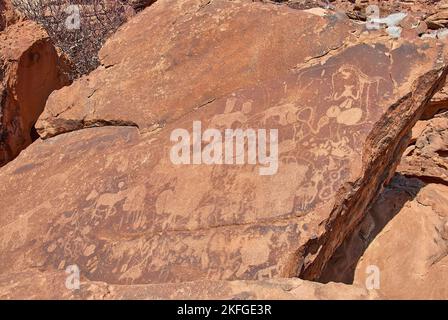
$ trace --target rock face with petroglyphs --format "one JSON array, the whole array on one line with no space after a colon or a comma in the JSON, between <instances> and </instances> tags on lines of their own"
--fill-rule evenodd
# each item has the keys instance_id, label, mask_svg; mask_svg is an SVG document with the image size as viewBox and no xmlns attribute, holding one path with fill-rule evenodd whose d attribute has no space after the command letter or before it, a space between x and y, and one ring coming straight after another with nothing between
<instances>
[{"instance_id":1,"label":"rock face with petroglyphs","mask_svg":"<svg viewBox=\"0 0 448 320\"><path fill-rule=\"evenodd\" d=\"M175 4L168 1L156 2L150 9L139 15L123 27L123 31L112 38L100 53L102 66L87 77L51 96L46 109L36 127L43 138L47 138L60 133L100 124L137 125L144 133L157 130L181 117L237 90L277 77L307 61L342 47L347 39L355 37L351 34L359 29L346 19L324 18L317 15L308 14L308 20L302 20L303 13L284 6L277 8L272 5L257 3L236 4L224 1L213 4L197 0ZM121 86L111 87L107 84L119 82ZM257 19L264 19L267 23L261 24ZM302 46L315 41L313 46Z\"/></svg>"},{"instance_id":2,"label":"rock face with petroglyphs","mask_svg":"<svg viewBox=\"0 0 448 320\"><path fill-rule=\"evenodd\" d=\"M50 93L68 83L64 74L64 66L55 48L46 34L37 24L28 21L15 24L0 33L0 167L15 157L34 140L38 138L37 132L35 132L34 125L37 119L43 110L47 99Z\"/></svg>"},{"instance_id":3,"label":"rock face with petroglyphs","mask_svg":"<svg viewBox=\"0 0 448 320\"><path fill-rule=\"evenodd\" d=\"M41 137L0 170L0 298L75 298L122 299L185 298L264 299L383 298L383 292L368 291L361 276L370 264L384 266L370 242L397 211L383 210L382 204L411 201L412 211L403 210L403 220L425 205L428 215L411 230L437 229L437 245L430 244L430 232L421 237L430 256L414 255L424 270L443 260L445 219L434 199L443 186L424 186L424 182L397 176L383 192L383 188L394 176L398 165L403 168L407 157L431 157L442 149L444 119L442 115L431 120L432 131L418 129L434 95L445 83L447 70L447 49L436 39L393 39L381 32L367 32L364 25L351 21L347 15L320 8L301 10L290 5L245 1L160 0L128 21L101 49L101 67L50 95L35 127ZM79 268L83 290L73 292L64 287L67 267ZM335 280L357 285L319 284L292 278L297 277L325 282ZM406 295L391 285L386 297L402 297ZM398 223L399 234L405 234L414 224ZM385 233L391 251L399 250ZM421 140L419 152L409 150ZM29 294L29 288L37 283L39 288ZM427 277L441 279L439 271Z\"/></svg>"},{"instance_id":4,"label":"rock face with petroglyphs","mask_svg":"<svg viewBox=\"0 0 448 320\"><path fill-rule=\"evenodd\" d=\"M391 212L392 205L396 202L397 195L403 197L411 188L412 196L393 217L376 236L375 240L366 249L356 267L354 278L354 284L364 284L369 274L365 272L369 266L375 266L381 271L380 288L381 293L391 299L446 299L448 295L448 226L448 187L442 184L432 183L425 184L416 179L412 180L405 179L407 186L398 188L393 185L389 192L384 194L382 199L373 211L373 229L381 214L379 209L383 204L382 214Z\"/></svg>"},{"instance_id":5,"label":"rock face with petroglyphs","mask_svg":"<svg viewBox=\"0 0 448 320\"><path fill-rule=\"evenodd\" d=\"M202 299L225 300L265 299L276 300L325 300L329 299L333 300L346 299L367 300L383 298L377 292L367 290L364 286L337 284L323 284L297 279L270 279L258 281L237 280L233 281L215 280L206 280L182 283L136 285L112 285L104 282L84 280L80 283L80 290L68 290L65 286L67 275L63 270L58 270L43 272L32 269L8 274L0 275L0 299L92 299L100 299L111 300L120 299L133 300L178 299L197 300Z\"/></svg>"},{"instance_id":6,"label":"rock face with petroglyphs","mask_svg":"<svg viewBox=\"0 0 448 320\"><path fill-rule=\"evenodd\" d=\"M90 75L51 95L37 127L44 140L36 142L0 172L0 181L8 179L9 185L0 187L2 207L7 209L1 217L2 249L1 273L24 269L32 263L44 269L62 269L71 264L78 264L87 279L119 284L141 284L205 280L247 280L299 276L315 279L346 235L362 219L366 207L392 173L408 141L407 135L444 77L445 66L443 48L433 39L416 43L399 41L390 46L390 41L358 35L358 27L343 16L328 15L322 10L304 11L265 3L215 1L206 4L191 0L180 3L167 0L158 2L131 21L107 43L101 54L103 66ZM175 165L170 157L172 131L181 128L191 132L193 122L201 122L202 130L215 129L220 132L230 128L278 130L278 154L278 166L267 175L261 175L264 163ZM13 191L27 189L31 184L33 193Z\"/></svg>"}]
</instances>

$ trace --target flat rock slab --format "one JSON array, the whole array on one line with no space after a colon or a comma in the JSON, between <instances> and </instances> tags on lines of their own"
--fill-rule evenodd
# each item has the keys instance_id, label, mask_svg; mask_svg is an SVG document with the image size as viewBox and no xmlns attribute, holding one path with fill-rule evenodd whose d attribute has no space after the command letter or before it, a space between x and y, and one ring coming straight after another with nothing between
<instances>
[{"instance_id":1,"label":"flat rock slab","mask_svg":"<svg viewBox=\"0 0 448 320\"><path fill-rule=\"evenodd\" d=\"M333 283L325 285L298 279L276 279L257 281L200 281L172 284L124 285L112 285L102 282L81 280L79 289L73 290L66 286L67 280L67 274L63 271L55 271L41 272L33 269L15 273L0 275L0 299L49 299L54 300L58 299L69 300L85 299L106 300L161 300L198 300L202 299L213 300L252 300L256 299L269 300L323 300L328 299L335 300L342 299L365 300L376 299L380 297L375 291L369 291L361 286L351 286Z\"/></svg>"},{"instance_id":2,"label":"flat rock slab","mask_svg":"<svg viewBox=\"0 0 448 320\"><path fill-rule=\"evenodd\" d=\"M0 220L0 273L13 272L37 266L42 269L62 269L75 263L87 279L115 284L141 284L209 280L258 279L301 276L311 279L317 278L335 250L363 217L367 206L392 174L409 140L408 134L436 89L445 78L444 49L434 41L409 42L370 38L355 39L347 22L335 16L325 17L285 7L248 2L214 1L202 7L174 5L172 1L159 1L125 26L108 44L115 47L114 54L104 57L105 65L91 75L52 95L41 120L40 132L46 138L65 132L95 126L132 124L139 127L110 127L85 129L38 141L0 171L0 207L4 208ZM271 175L260 175L260 165L185 165L173 164L169 154L174 143L169 138L173 130L184 129L191 132L194 121L201 121L203 131L209 128L223 132L228 128L278 130L278 169ZM298 46L285 45L282 59L263 50L271 41L257 34L268 22L261 18L273 19L269 34L286 33ZM168 49L157 41L159 33L176 38L179 47ZM127 50L133 42L147 48L147 61ZM210 19L229 16L235 18L220 22L207 32L197 34L196 30L209 27ZM248 48L259 53L254 60L240 53ZM165 65L156 52L172 52ZM329 42L328 37L340 45L339 49L321 45ZM228 40L227 54L218 46ZM205 43L201 41L211 32L217 33ZM149 20L147 32L155 35L155 41L144 31ZM203 50L199 59L194 58L198 49ZM220 36L219 28L225 28L225 36ZM188 13L179 17L180 7ZM161 69L154 69L155 60Z\"/></svg>"}]
</instances>

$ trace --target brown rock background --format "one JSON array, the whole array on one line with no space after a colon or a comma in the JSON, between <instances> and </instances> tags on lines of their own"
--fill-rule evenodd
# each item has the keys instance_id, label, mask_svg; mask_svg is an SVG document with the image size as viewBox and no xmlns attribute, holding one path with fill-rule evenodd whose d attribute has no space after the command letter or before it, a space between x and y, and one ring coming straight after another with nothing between
<instances>
[{"instance_id":1,"label":"brown rock background","mask_svg":"<svg viewBox=\"0 0 448 320\"><path fill-rule=\"evenodd\" d=\"M437 37L420 39L421 31L393 40L382 30L367 32L362 22L363 9L372 1L332 1L336 9L316 1L289 1L284 4L243 1L160 0L125 24L100 51L101 67L49 96L51 91L65 85L59 55L46 36L31 22L14 24L0 34L0 56L3 60L1 95L4 163L26 148L15 160L0 169L0 242L0 298L101 299L399 299L446 299L446 258L448 250L447 189L446 87L446 47ZM257 166L176 166L169 161L170 133L177 128L191 129L192 122L200 120L205 128L279 128L279 174L269 177L259 176ZM380 7L387 13L406 10L422 21L431 19L443 29L443 1L383 2ZM82 279L81 290L69 291L65 286L65 267L75 264L80 267ZM371 265L380 271L380 287L374 290L365 287ZM36 126L41 137L30 146L33 123L46 106ZM335 12L343 8L348 15Z\"/></svg>"},{"instance_id":2,"label":"brown rock background","mask_svg":"<svg viewBox=\"0 0 448 320\"><path fill-rule=\"evenodd\" d=\"M0 33L0 167L15 158L20 152L38 138L34 125L37 119L43 110L47 99L51 92L62 87L68 83L61 58L45 32L35 23L27 21L15 24Z\"/></svg>"},{"instance_id":3,"label":"brown rock background","mask_svg":"<svg viewBox=\"0 0 448 320\"><path fill-rule=\"evenodd\" d=\"M0 31L3 31L6 27L11 25L17 22L21 19L24 18L16 11L15 11L13 6L11 2L11 0L0 0Z\"/></svg>"}]
</instances>

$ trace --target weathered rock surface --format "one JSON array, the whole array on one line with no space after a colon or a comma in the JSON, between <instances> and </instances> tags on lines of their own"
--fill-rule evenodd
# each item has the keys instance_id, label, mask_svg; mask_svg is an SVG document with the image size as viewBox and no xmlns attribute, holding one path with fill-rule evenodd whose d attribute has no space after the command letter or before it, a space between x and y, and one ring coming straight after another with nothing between
<instances>
[{"instance_id":1,"label":"weathered rock surface","mask_svg":"<svg viewBox=\"0 0 448 320\"><path fill-rule=\"evenodd\" d=\"M104 67L51 96L46 109L36 126L42 137L46 138L59 133L103 123L138 125L142 131L154 130L241 88L252 86L264 81L278 77L308 60L325 55L343 46L345 41L355 37L350 32L358 29L348 21L308 14L303 20L304 13L284 6L277 6L247 1L236 3L225 1L212 2L192 0L179 2L167 1L158 1L123 27L121 32L111 38L99 54ZM304 47L303 43L314 43ZM120 86L110 85L121 82Z\"/></svg>"},{"instance_id":2,"label":"weathered rock surface","mask_svg":"<svg viewBox=\"0 0 448 320\"><path fill-rule=\"evenodd\" d=\"M325 16L269 4L217 1L202 5L195 1L166 1L160 0L127 24L102 50L104 67L51 96L38 128L44 137L88 126L118 124L136 124L138 128L99 128L80 130L35 143L0 171L0 190L0 206L5 209L0 218L0 273L14 272L34 266L48 270L61 269L70 264L78 264L86 278L111 284L140 284L208 280L256 279L300 276L316 279L337 247L362 218L366 207L393 171L408 142L407 135L444 77L443 49L433 41L391 43L388 38L357 40L354 25L339 16ZM190 129L194 121L201 121L203 128L279 129L279 172L271 176L261 176L257 165L175 165L170 161L171 131L180 128Z\"/></svg>"},{"instance_id":3,"label":"weathered rock surface","mask_svg":"<svg viewBox=\"0 0 448 320\"><path fill-rule=\"evenodd\" d=\"M3 31L6 27L11 25L19 21L21 18L20 14L14 10L14 8L10 0L0 0L0 31Z\"/></svg>"},{"instance_id":4,"label":"weathered rock surface","mask_svg":"<svg viewBox=\"0 0 448 320\"><path fill-rule=\"evenodd\" d=\"M445 84L434 96L430 103L426 108L421 118L421 120L427 120L431 119L437 114L446 111L448 111L448 83L445 83Z\"/></svg>"},{"instance_id":5,"label":"weathered rock surface","mask_svg":"<svg viewBox=\"0 0 448 320\"><path fill-rule=\"evenodd\" d=\"M7 28L4 32L0 32L0 167L14 158L38 136L34 129L34 124L44 108L47 98L52 91L60 88L67 83L58 54L47 35L42 29L32 22L21 22Z\"/></svg>"},{"instance_id":6,"label":"weathered rock surface","mask_svg":"<svg viewBox=\"0 0 448 320\"><path fill-rule=\"evenodd\" d=\"M257 281L200 281L177 284L145 285L111 285L103 282L81 281L79 290L71 290L66 288L67 274L62 271L53 271L42 273L35 270L26 270L19 273L0 275L0 299L117 299L147 300L164 299L197 299L230 300L263 299L281 300L350 299L362 300L380 298L376 291L369 291L362 287L332 283L325 285L297 279L277 279Z\"/></svg>"},{"instance_id":7,"label":"weathered rock surface","mask_svg":"<svg viewBox=\"0 0 448 320\"><path fill-rule=\"evenodd\" d=\"M375 290L381 297L389 299L448 299L447 257L448 251L448 187L444 185L431 183L427 185L419 179L413 178L406 178L400 175L396 175L391 183L372 206L366 216L353 233L336 252L319 280L323 282L333 281L365 285L373 275L373 269L378 271L378 286Z\"/></svg>"},{"instance_id":8,"label":"weathered rock surface","mask_svg":"<svg viewBox=\"0 0 448 320\"><path fill-rule=\"evenodd\" d=\"M398 13L407 15L395 25L402 30L389 31L394 33L398 32L402 38L417 39L419 36L445 39L448 35L448 31L445 27L445 22L444 18L448 7L448 1L444 0L411 0L407 1L385 0L361 0L357 1L345 0L337 0L327 2L327 6L329 5L333 10L342 11L353 20L365 23L372 18L382 20L380 29L387 29L385 18L390 17L389 24L398 17L391 17Z\"/></svg>"},{"instance_id":9,"label":"weathered rock surface","mask_svg":"<svg viewBox=\"0 0 448 320\"><path fill-rule=\"evenodd\" d=\"M446 4L440 8L437 12L433 14L428 16L425 21L427 23L428 27L432 29L436 29L443 28L448 26L448 4Z\"/></svg>"},{"instance_id":10,"label":"weathered rock surface","mask_svg":"<svg viewBox=\"0 0 448 320\"><path fill-rule=\"evenodd\" d=\"M448 299L448 187L440 184L429 184L421 186L413 200L406 202L401 209L381 231L364 253L356 268L355 277L355 284L364 284L368 275L365 270L372 265L378 267L380 278L380 287L377 292L390 299ZM387 194L384 201L393 202L394 194ZM375 229L375 222L371 228ZM389 211L394 208L388 207Z\"/></svg>"},{"instance_id":11,"label":"weathered rock surface","mask_svg":"<svg viewBox=\"0 0 448 320\"><path fill-rule=\"evenodd\" d=\"M301 277L322 281L337 249L363 219L369 219L366 209L392 175L410 139L410 132L437 88L443 83L446 71L444 49L433 40L411 42L380 37L359 36L359 27L340 15L327 15L323 10L301 11L285 6L250 2L160 0L124 26L102 50L102 67L73 84L52 94L37 127L45 140L38 140L0 170L0 256L0 298L145 298L275 298L279 299L350 298L376 298L378 293L366 292L362 278L359 286L325 285L281 277ZM193 121L201 121L203 129L278 129L278 171L273 175L260 175L259 165L174 165L170 159L171 131L181 128L191 131ZM83 280L82 290L74 293L65 288L65 268L73 263L80 267ZM342 269L354 271L356 263ZM431 218L431 223L440 227L441 222ZM373 237L368 225L367 238ZM442 252L440 246L430 252Z\"/></svg>"},{"instance_id":12,"label":"weathered rock surface","mask_svg":"<svg viewBox=\"0 0 448 320\"><path fill-rule=\"evenodd\" d=\"M4 0L0 0L0 31L4 30L4 29L6 26L6 19L5 15L6 11L6 4Z\"/></svg>"},{"instance_id":13,"label":"weathered rock surface","mask_svg":"<svg viewBox=\"0 0 448 320\"><path fill-rule=\"evenodd\" d=\"M445 0L406 0L404 1L390 0L331 0L329 2L338 9L350 12L357 13L362 16L365 16L366 10L369 5L376 5L379 7L381 16L387 15L399 12L414 13L421 13L424 15L429 16L440 10L448 2Z\"/></svg>"},{"instance_id":14,"label":"weathered rock surface","mask_svg":"<svg viewBox=\"0 0 448 320\"><path fill-rule=\"evenodd\" d=\"M139 11L149 6L155 2L157 1L155 0L130 0L126 2L135 9L135 10Z\"/></svg>"},{"instance_id":15,"label":"weathered rock surface","mask_svg":"<svg viewBox=\"0 0 448 320\"><path fill-rule=\"evenodd\" d=\"M448 183L448 112L437 114L433 119L419 121L413 130L413 139L411 144L406 151L397 171L404 175L419 177L427 181L437 181L443 183Z\"/></svg>"},{"instance_id":16,"label":"weathered rock surface","mask_svg":"<svg viewBox=\"0 0 448 320\"><path fill-rule=\"evenodd\" d=\"M423 182L417 179L409 179L397 174L385 188L376 201L372 204L364 218L350 235L346 238L342 244L336 251L320 277L319 281L325 283L333 281L349 284L353 283L356 267L365 251L378 235L385 227L400 211L407 202L412 201L424 184ZM401 234L396 237L411 237L411 235Z\"/></svg>"}]
</instances>

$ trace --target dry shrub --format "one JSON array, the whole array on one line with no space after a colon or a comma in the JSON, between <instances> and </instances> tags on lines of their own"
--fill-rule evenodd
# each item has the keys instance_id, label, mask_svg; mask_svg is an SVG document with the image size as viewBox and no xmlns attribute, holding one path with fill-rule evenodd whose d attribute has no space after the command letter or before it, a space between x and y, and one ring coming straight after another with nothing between
<instances>
[{"instance_id":1,"label":"dry shrub","mask_svg":"<svg viewBox=\"0 0 448 320\"><path fill-rule=\"evenodd\" d=\"M126 20L129 15L129 8L124 1L116 0L13 0L14 6L29 19L34 21L42 25L52 39L56 46L60 48L70 61L73 70L70 76L73 79L90 72L96 68L99 64L98 53L100 49L109 36L115 32Z\"/></svg>"}]
</instances>

